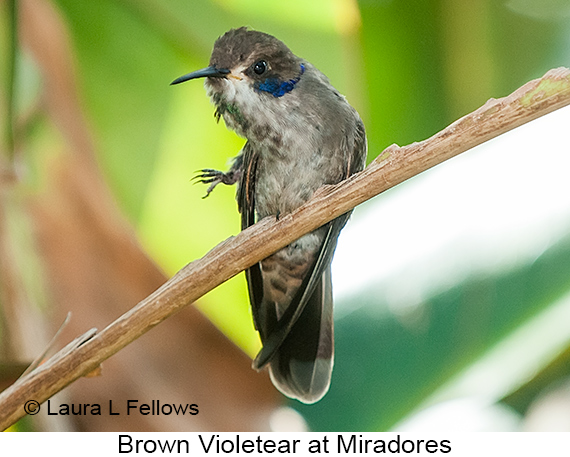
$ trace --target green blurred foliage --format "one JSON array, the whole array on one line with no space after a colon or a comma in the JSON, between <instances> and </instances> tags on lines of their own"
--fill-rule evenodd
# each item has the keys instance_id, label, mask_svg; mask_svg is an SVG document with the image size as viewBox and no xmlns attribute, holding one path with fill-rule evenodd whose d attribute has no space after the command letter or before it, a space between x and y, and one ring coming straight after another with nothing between
<instances>
[{"instance_id":1,"label":"green blurred foliage","mask_svg":"<svg viewBox=\"0 0 570 457\"><path fill-rule=\"evenodd\" d=\"M492 97L501 97L553 67L569 64L566 48L570 32L568 14L555 14L564 7L550 0L548 14L531 2L522 1L378 0L291 1L286 4L256 0L100 0L93 2L54 0L67 24L76 57L81 100L92 129L100 166L119 204L131 220L148 252L170 275L240 229L233 188L219 188L206 200L201 200L206 188L190 183L197 169L206 168L226 169L245 141L215 122L212 108L200 82L170 88L169 83L180 75L207 65L213 41L229 28L245 25L279 36L293 51L318 66L363 114L369 139L370 161L392 142L402 145L427 138ZM336 361L331 392L315 406L294 406L305 416L313 430L386 430L418 407L427 397L514 330L570 289L567 241L545 253L536 263L484 279L473 278L423 303L430 322L420 334L406 327L385 309L385 303L370 289L356 290L350 299L363 304L359 311L336 322ZM242 274L205 296L200 306L224 332L253 357L260 345L253 327ZM0 57L5 57L5 46L2 42Z\"/></svg>"},{"instance_id":2,"label":"green blurred foliage","mask_svg":"<svg viewBox=\"0 0 570 457\"><path fill-rule=\"evenodd\" d=\"M388 311L384 294L372 286L354 293L349 299L360 304L359 309L339 320L335 330L336 346L336 361L333 382L330 393L319 404L299 409L318 429L339 431L386 430L412 411L433 392L520 326L556 301L570 290L570 236L548 250L532 263L498 275L473 278L423 302L411 317L411 323ZM568 370L557 375L567 375ZM497 372L497 377L505 375Z\"/></svg>"}]
</instances>

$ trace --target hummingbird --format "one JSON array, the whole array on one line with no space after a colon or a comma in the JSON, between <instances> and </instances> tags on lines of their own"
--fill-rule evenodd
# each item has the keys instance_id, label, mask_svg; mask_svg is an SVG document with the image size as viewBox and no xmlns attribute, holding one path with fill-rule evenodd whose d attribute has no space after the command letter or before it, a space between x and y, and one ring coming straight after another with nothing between
<instances>
[{"instance_id":1,"label":"hummingbird","mask_svg":"<svg viewBox=\"0 0 570 457\"><path fill-rule=\"evenodd\" d=\"M205 199L218 184L237 185L236 199L241 217L242 230L267 217L279 218L303 205L320 187L337 183L364 169L367 151L365 127L358 113L315 66L294 54L284 43L269 34L243 27L229 30L215 41L209 66L177 78L172 84L205 77L205 89L215 107L215 117L224 119L226 126L247 140L227 172L203 168L195 178L208 186ZM315 403L325 395L330 386L334 355L331 263L339 234L350 216L350 211L299 239L248 269L246 275L253 319L263 346L253 362L253 369L260 370L267 366L273 385L285 395L308 404Z\"/></svg>"}]
</instances>

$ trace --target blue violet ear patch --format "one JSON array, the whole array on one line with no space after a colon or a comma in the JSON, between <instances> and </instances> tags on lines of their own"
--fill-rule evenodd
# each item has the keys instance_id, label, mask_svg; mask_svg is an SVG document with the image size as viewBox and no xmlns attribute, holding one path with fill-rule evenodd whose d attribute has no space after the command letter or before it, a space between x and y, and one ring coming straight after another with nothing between
<instances>
[{"instance_id":1,"label":"blue violet ear patch","mask_svg":"<svg viewBox=\"0 0 570 457\"><path fill-rule=\"evenodd\" d=\"M277 98L280 97L293 90L295 86L300 80L305 70L304 64L300 64L300 73L298 77L286 81L282 81L276 78L268 78L263 82L258 84L256 87L257 90L267 92Z\"/></svg>"}]
</instances>

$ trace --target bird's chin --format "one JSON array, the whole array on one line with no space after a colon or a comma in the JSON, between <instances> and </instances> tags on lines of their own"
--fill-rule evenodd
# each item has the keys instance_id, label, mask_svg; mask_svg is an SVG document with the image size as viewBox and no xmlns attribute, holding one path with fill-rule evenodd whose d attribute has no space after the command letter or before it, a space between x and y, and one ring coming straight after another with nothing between
<instances>
[{"instance_id":1,"label":"bird's chin","mask_svg":"<svg viewBox=\"0 0 570 457\"><path fill-rule=\"evenodd\" d=\"M208 96L213 100L216 105L218 100L233 100L236 91L233 82L228 80L224 78L207 78L204 85L206 89Z\"/></svg>"},{"instance_id":2,"label":"bird's chin","mask_svg":"<svg viewBox=\"0 0 570 457\"><path fill-rule=\"evenodd\" d=\"M223 84L228 82L223 79L225 78L206 78L204 84L204 86L209 96L211 96L215 93L223 92L223 89L225 84Z\"/></svg>"}]
</instances>

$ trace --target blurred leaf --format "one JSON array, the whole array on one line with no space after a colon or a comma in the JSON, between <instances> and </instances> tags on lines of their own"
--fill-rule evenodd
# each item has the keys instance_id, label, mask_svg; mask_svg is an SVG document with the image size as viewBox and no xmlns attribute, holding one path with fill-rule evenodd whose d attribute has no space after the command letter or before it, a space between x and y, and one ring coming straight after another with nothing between
<instances>
[{"instance_id":1,"label":"blurred leaf","mask_svg":"<svg viewBox=\"0 0 570 457\"><path fill-rule=\"evenodd\" d=\"M64 13L70 26L79 64L81 88L89 119L93 122L95 141L100 153L99 157L111 185L124 209L134 220L138 217L152 172L169 102L169 83L179 62L175 51L163 41L161 36L122 4L109 0L94 2L79 2L62 0L57 2Z\"/></svg>"},{"instance_id":2,"label":"blurred leaf","mask_svg":"<svg viewBox=\"0 0 570 457\"><path fill-rule=\"evenodd\" d=\"M548 389L558 382L570 376L570 347L568 347L542 370L522 386L503 398L502 402L508 405L520 413L524 415L532 402L544 391Z\"/></svg>"},{"instance_id":3,"label":"blurred leaf","mask_svg":"<svg viewBox=\"0 0 570 457\"><path fill-rule=\"evenodd\" d=\"M441 71L443 58L437 20L437 1L390 1L382 2L360 1L362 19L362 42L366 74L367 91L369 98L371 116L366 125L369 144L369 161L375 158L384 148L393 143L403 145L429 137L446 125L446 103Z\"/></svg>"},{"instance_id":4,"label":"blurred leaf","mask_svg":"<svg viewBox=\"0 0 570 457\"><path fill-rule=\"evenodd\" d=\"M362 308L335 322L336 360L331 391L319 404L309 407L299 407L299 411L308 419L313 430L356 431L386 430L412 411L439 386L477 359L517 327L547 307L557 298L570 291L570 237L547 251L532 264L495 277L474 278L424 302L406 322L389 313L380 311L386 308L386 303L373 288L361 291L346 299L359 303ZM333 414L340 409L344 414Z\"/></svg>"}]
</instances>

